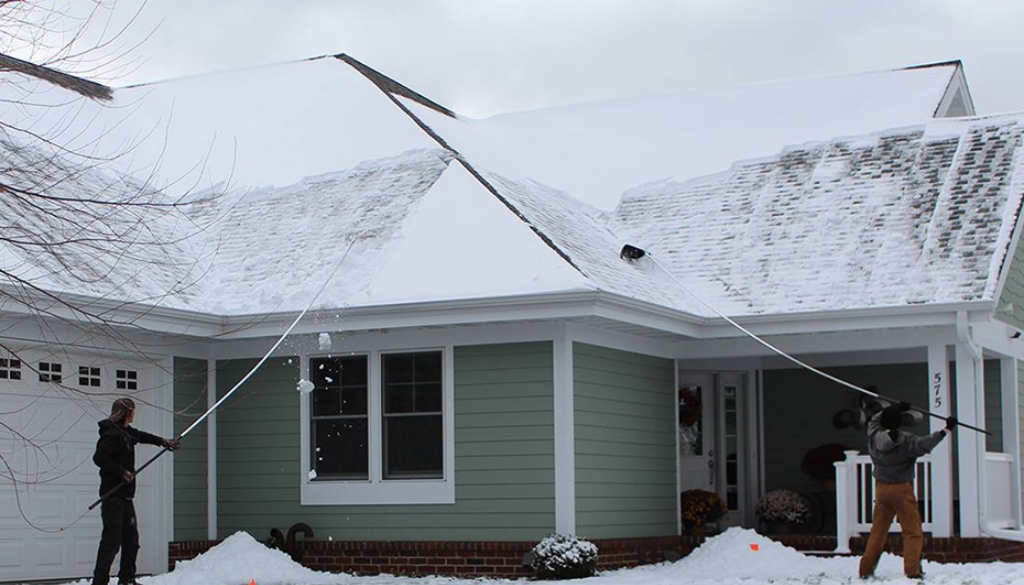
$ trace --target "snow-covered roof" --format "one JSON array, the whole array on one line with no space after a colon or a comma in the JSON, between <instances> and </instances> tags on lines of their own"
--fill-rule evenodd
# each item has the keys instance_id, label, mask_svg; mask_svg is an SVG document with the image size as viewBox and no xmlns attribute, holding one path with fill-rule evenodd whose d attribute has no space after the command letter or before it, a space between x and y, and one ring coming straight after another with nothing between
<instances>
[{"instance_id":1,"label":"snow-covered roof","mask_svg":"<svg viewBox=\"0 0 1024 585\"><path fill-rule=\"evenodd\" d=\"M320 292L313 307L325 309L601 290L698 316L714 314L686 292L690 290L731 316L991 299L1020 202L1020 120L1016 117L927 122L958 68L951 65L590 105L470 122L344 55L115 90L112 102L93 101L27 77L12 88L33 95L33 102L1 109L6 127L59 138L64 150L42 141L35 159L84 170L41 190L87 196L92 185L184 204L154 210L154 234L174 234L174 246L160 248L162 269L148 271L145 254L120 256L84 287L73 277L8 247L0 257L4 269L24 269L43 288L226 316L298 311ZM617 255L625 242L646 247L674 273L670 275L646 262L627 263ZM628 194L616 211L605 211L587 203L600 191ZM0 149L18 150L29 136L8 129ZM18 179L11 169L0 169L0 185ZM112 160L89 157L106 152L121 153Z\"/></svg>"},{"instance_id":2,"label":"snow-covered roof","mask_svg":"<svg viewBox=\"0 0 1024 585\"><path fill-rule=\"evenodd\" d=\"M747 307L738 313L763 314L993 300L1024 192L1024 158L1021 151L1024 114L1001 117L935 121L923 126L788 148L775 156L736 163L728 171L686 182L662 181L640 186L628 192L614 214L637 244L648 249L678 277L694 283L721 283L725 298Z\"/></svg>"},{"instance_id":3,"label":"snow-covered roof","mask_svg":"<svg viewBox=\"0 0 1024 585\"><path fill-rule=\"evenodd\" d=\"M601 209L613 209L623 192L641 183L664 179L684 180L726 170L734 161L770 155L791 144L871 133L883 129L921 124L934 117L959 71L958 62L930 66L820 78L784 81L652 97L628 98L508 114L481 120L452 119L410 101L406 105L457 150L480 165L513 178L530 179L561 189Z\"/></svg>"},{"instance_id":4,"label":"snow-covered roof","mask_svg":"<svg viewBox=\"0 0 1024 585\"><path fill-rule=\"evenodd\" d=\"M39 79L25 78L16 83L0 83L0 109L6 130L23 139L28 132L59 145L62 156L82 160L99 155L108 169L146 179L146 183L167 193L171 199L218 191L292 185L307 177L351 168L365 161L397 155L408 150L433 147L437 145L366 76L344 60L330 56L115 89L111 100L94 100Z\"/></svg>"},{"instance_id":5,"label":"snow-covered roof","mask_svg":"<svg viewBox=\"0 0 1024 585\"><path fill-rule=\"evenodd\" d=\"M326 308L387 305L394 303L491 297L594 289L580 273L564 262L442 149L411 151L398 156L363 163L349 170L308 178L295 185L256 191L232 198L224 197L197 205L192 216L199 225L212 225L209 248L217 250L206 270L208 276L195 287L193 298L181 298L179 307L226 315L298 311L309 305L325 282L329 283L312 306Z\"/></svg>"}]
</instances>

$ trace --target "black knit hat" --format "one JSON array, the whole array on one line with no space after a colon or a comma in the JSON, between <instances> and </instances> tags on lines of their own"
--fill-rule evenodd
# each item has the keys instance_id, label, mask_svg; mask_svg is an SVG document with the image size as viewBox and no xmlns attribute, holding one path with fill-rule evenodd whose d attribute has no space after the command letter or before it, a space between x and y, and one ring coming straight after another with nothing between
<instances>
[{"instance_id":1,"label":"black knit hat","mask_svg":"<svg viewBox=\"0 0 1024 585\"><path fill-rule=\"evenodd\" d=\"M882 410L880 417L880 423L882 427L888 430L895 430L900 428L903 416L903 410L897 405L891 405Z\"/></svg>"}]
</instances>

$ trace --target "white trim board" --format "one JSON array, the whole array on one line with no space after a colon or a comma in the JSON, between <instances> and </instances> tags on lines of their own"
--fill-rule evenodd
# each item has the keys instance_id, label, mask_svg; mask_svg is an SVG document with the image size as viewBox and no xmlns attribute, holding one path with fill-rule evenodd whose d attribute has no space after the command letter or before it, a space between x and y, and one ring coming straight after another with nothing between
<instances>
[{"instance_id":1,"label":"white trim board","mask_svg":"<svg viewBox=\"0 0 1024 585\"><path fill-rule=\"evenodd\" d=\"M564 334L555 338L554 345L554 425L556 533L572 535L576 534L575 449L575 439L573 351L573 338Z\"/></svg>"}]
</instances>

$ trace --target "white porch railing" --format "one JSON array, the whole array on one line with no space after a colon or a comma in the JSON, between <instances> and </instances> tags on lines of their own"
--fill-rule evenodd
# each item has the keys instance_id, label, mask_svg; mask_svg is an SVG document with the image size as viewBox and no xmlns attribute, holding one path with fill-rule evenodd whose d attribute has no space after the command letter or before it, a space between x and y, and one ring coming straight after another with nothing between
<instances>
[{"instance_id":1,"label":"white porch railing","mask_svg":"<svg viewBox=\"0 0 1024 585\"><path fill-rule=\"evenodd\" d=\"M846 451L846 460L835 462L836 472L837 553L850 553L849 539L859 533L870 532L875 498L874 490L875 482L872 473L872 464L869 455L860 455L858 451ZM933 517L931 457L926 455L918 459L913 489L922 508L922 529L927 532L932 530ZM889 531L898 532L901 528L895 520Z\"/></svg>"},{"instance_id":2,"label":"white porch railing","mask_svg":"<svg viewBox=\"0 0 1024 585\"><path fill-rule=\"evenodd\" d=\"M986 480L986 521L989 526L1000 528L1016 528L1011 495L1010 491L1013 484L1013 458L1010 454L987 452L985 458Z\"/></svg>"}]
</instances>

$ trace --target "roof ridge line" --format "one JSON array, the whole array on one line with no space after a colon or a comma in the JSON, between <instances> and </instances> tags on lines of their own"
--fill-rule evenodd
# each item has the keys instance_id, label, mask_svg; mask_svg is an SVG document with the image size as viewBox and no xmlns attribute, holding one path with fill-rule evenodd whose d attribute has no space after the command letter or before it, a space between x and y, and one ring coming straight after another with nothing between
<instances>
[{"instance_id":1,"label":"roof ridge line","mask_svg":"<svg viewBox=\"0 0 1024 585\"><path fill-rule=\"evenodd\" d=\"M456 114L451 110L403 84L391 77L380 72L345 53L340 53L332 56L346 63L372 81L380 88L389 93L396 93L452 118L457 118Z\"/></svg>"},{"instance_id":2,"label":"roof ridge line","mask_svg":"<svg viewBox=\"0 0 1024 585\"><path fill-rule=\"evenodd\" d=\"M524 213L498 191L463 155L396 98L387 85L370 72L376 73L373 69L363 65L359 67L348 60L357 61L351 58L345 59L338 58L349 64L378 88L425 133L447 151L492 195L533 231L542 241L566 262L586 278L590 278L565 251L560 248L554 241L537 226L526 217ZM385 75L381 77L390 80Z\"/></svg>"}]
</instances>

